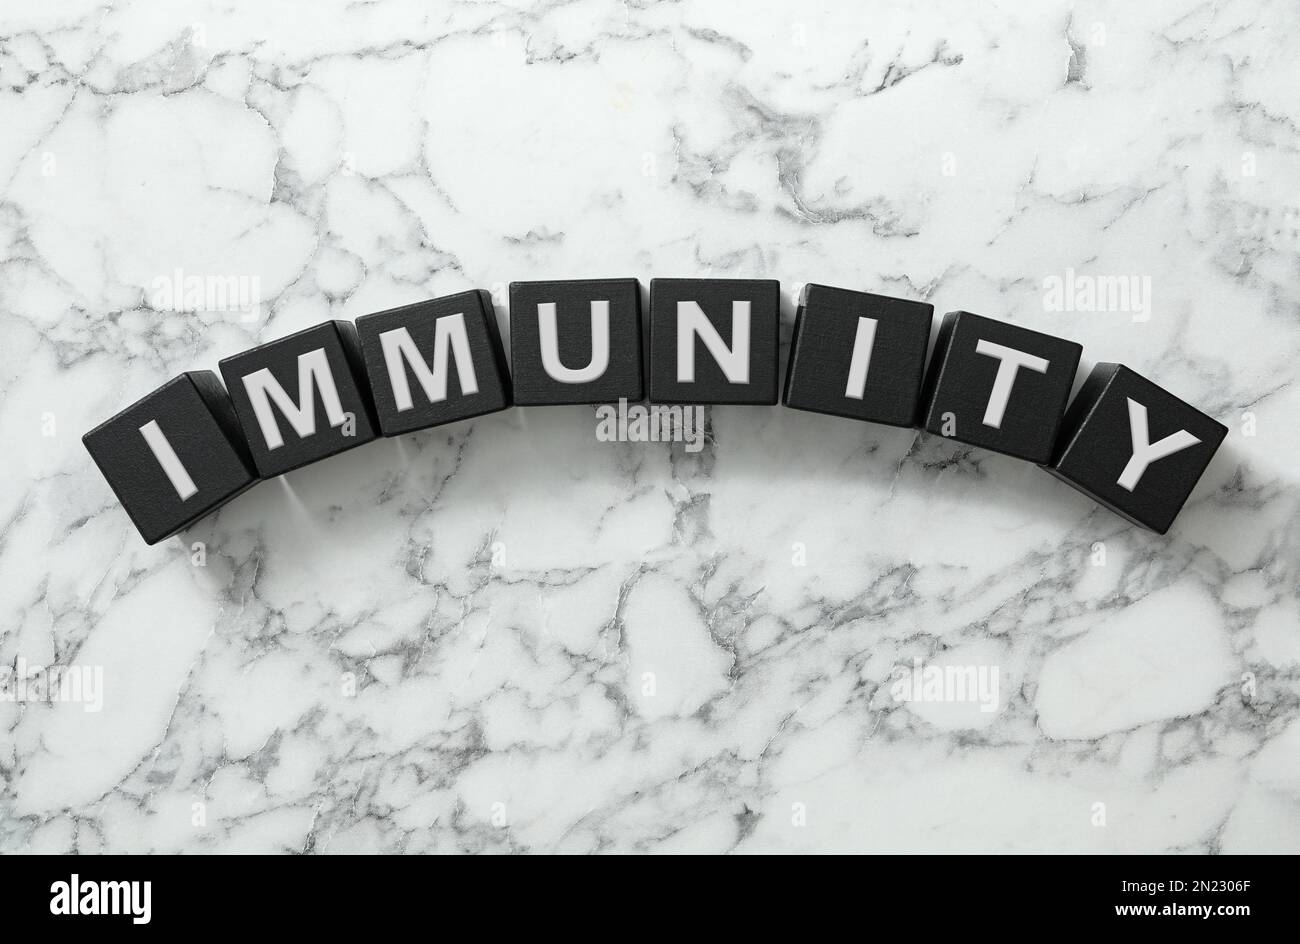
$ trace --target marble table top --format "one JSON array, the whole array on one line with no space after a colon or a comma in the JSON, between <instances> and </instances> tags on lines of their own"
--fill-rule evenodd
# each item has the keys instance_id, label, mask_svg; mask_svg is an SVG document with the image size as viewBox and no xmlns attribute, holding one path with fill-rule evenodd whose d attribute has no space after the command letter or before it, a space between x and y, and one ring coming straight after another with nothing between
<instances>
[{"instance_id":1,"label":"marble table top","mask_svg":"<svg viewBox=\"0 0 1300 944\"><path fill-rule=\"evenodd\" d=\"M558 2L153 4L5 0L0 22L0 421L6 458L0 486L0 852L364 852L1300 851L1300 384L1300 115L1297 14L1289 3L884 3ZM1121 361L1227 424L1230 435L1168 536L1142 533L1033 466L918 433L768 407L711 408L702 445L602 441L592 407L520 409L360 448L259 486L178 538L146 548L81 446L81 434L172 376L305 327L478 286L503 298L510 280L632 276L779 278L787 340L799 285L812 280L978 312L1082 342L1085 362Z\"/></svg>"}]
</instances>

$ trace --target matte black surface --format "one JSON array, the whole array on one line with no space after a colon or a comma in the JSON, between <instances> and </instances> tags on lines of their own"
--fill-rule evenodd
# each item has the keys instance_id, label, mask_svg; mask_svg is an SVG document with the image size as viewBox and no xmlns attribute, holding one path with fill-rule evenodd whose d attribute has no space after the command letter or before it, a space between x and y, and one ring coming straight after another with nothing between
<instances>
[{"instance_id":1,"label":"matte black surface","mask_svg":"<svg viewBox=\"0 0 1300 944\"><path fill-rule=\"evenodd\" d=\"M912 426L917 424L933 310L930 304L810 283L804 287L796 315L783 396L786 407L897 426ZM861 400L845 394L861 317L873 319L876 323L869 365Z\"/></svg>"},{"instance_id":2,"label":"matte black surface","mask_svg":"<svg viewBox=\"0 0 1300 944\"><path fill-rule=\"evenodd\" d=\"M650 337L649 399L655 403L772 405L778 402L779 365L778 340L780 293L777 280L653 279L650 288ZM695 301L729 346L732 340L732 302L748 300L751 304L749 383L731 384L702 341L695 340L695 382L683 383L677 381L677 302Z\"/></svg>"},{"instance_id":3,"label":"matte black surface","mask_svg":"<svg viewBox=\"0 0 1300 944\"><path fill-rule=\"evenodd\" d=\"M510 330L514 404L522 406L617 402L621 398L635 403L644 397L640 283L634 279L618 279L512 282L510 286ZM591 302L606 301L609 306L609 362L600 378L579 384L557 381L546 373L541 355L538 304L555 303L560 364L571 369L581 369L592 362Z\"/></svg>"},{"instance_id":4,"label":"matte black surface","mask_svg":"<svg viewBox=\"0 0 1300 944\"><path fill-rule=\"evenodd\" d=\"M1120 363L1101 363L1095 366L1068 410L1054 459L1046 470L1128 520L1161 534L1166 533L1228 432L1225 426ZM1117 483L1133 452L1128 402L1130 398L1147 409L1148 441L1153 444L1183 429L1201 441L1150 463L1131 492Z\"/></svg>"},{"instance_id":5,"label":"matte black surface","mask_svg":"<svg viewBox=\"0 0 1300 944\"><path fill-rule=\"evenodd\" d=\"M354 325L344 321L328 321L283 338L259 346L220 361L219 368L260 477L270 478L372 441L377 436ZM298 357L317 349L324 350L339 396L342 410L354 416L354 435L345 435L345 426L331 427L318 389L314 389L315 433L301 438L277 408L273 408L284 443L270 450L254 414L243 378L263 368L268 369L295 404L299 396L299 374Z\"/></svg>"},{"instance_id":6,"label":"matte black surface","mask_svg":"<svg viewBox=\"0 0 1300 944\"><path fill-rule=\"evenodd\" d=\"M382 435L390 437L504 410L512 404L511 381L491 300L485 292L472 290L365 316L356 323L368 383ZM447 399L431 403L408 365L405 370L412 398L412 408L399 413L379 338L385 332L405 327L431 367L435 348L436 324L439 318L463 314L478 391L467 395L462 393L461 380L455 358L449 353L447 363Z\"/></svg>"},{"instance_id":7,"label":"matte black surface","mask_svg":"<svg viewBox=\"0 0 1300 944\"><path fill-rule=\"evenodd\" d=\"M82 436L82 441L145 542L152 545L182 530L225 504L259 480L229 400L214 372L202 371L181 374ZM198 491L183 501L139 429L151 421L155 421Z\"/></svg>"},{"instance_id":8,"label":"matte black surface","mask_svg":"<svg viewBox=\"0 0 1300 944\"><path fill-rule=\"evenodd\" d=\"M924 428L931 433L943 435L946 414L952 414L956 429L948 438L1040 464L1050 460L1082 352L1082 346L1074 342L960 310L944 315L927 377L924 398ZM978 341L987 340L1049 361L1046 374L1022 368L1017 372L1000 429L983 423L1001 360L975 351Z\"/></svg>"}]
</instances>

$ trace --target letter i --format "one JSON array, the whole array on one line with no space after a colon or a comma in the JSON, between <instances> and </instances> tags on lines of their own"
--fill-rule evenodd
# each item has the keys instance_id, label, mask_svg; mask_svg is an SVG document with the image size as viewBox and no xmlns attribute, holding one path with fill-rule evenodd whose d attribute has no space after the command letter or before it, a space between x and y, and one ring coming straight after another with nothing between
<instances>
[{"instance_id":1,"label":"letter i","mask_svg":"<svg viewBox=\"0 0 1300 944\"><path fill-rule=\"evenodd\" d=\"M186 500L197 492L197 488L155 419L151 421L140 427L140 431L154 456L165 473L182 501Z\"/></svg>"}]
</instances>

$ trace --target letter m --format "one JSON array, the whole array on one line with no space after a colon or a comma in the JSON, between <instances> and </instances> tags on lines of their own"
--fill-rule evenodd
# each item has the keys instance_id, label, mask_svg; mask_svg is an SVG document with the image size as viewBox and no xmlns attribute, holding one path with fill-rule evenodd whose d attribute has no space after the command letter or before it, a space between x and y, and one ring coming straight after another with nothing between
<instances>
[{"instance_id":1,"label":"letter m","mask_svg":"<svg viewBox=\"0 0 1300 944\"><path fill-rule=\"evenodd\" d=\"M316 433L315 391L319 390L320 398L331 427L336 428L343 425L346 421L325 349L319 348L298 356L299 395L296 404L266 367L243 377L243 382L255 416L269 450L280 448L284 443L280 428L272 409L273 402L301 439Z\"/></svg>"},{"instance_id":2,"label":"letter m","mask_svg":"<svg viewBox=\"0 0 1300 944\"><path fill-rule=\"evenodd\" d=\"M430 403L438 403L447 399L449 350L454 358L462 395L467 396L477 393L478 387L464 313L439 317L436 321L432 368L426 363L408 329L403 327L383 332L379 337L398 413L414 407L406 367L410 366Z\"/></svg>"}]
</instances>

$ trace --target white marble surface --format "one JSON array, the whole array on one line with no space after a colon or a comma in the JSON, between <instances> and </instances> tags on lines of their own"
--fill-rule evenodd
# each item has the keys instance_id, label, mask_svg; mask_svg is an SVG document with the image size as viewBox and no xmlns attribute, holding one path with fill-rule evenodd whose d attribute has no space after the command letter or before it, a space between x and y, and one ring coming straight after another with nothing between
<instances>
[{"instance_id":1,"label":"white marble surface","mask_svg":"<svg viewBox=\"0 0 1300 944\"><path fill-rule=\"evenodd\" d=\"M6 0L0 15L0 429L0 663L101 667L102 711L67 702L0 702L0 851L770 852L851 850L1300 851L1299 385L1300 15L1290 2L894 4L260 2L235 4ZM145 548L82 449L80 434L171 376L319 321L512 279L611 275L779 277L788 301L805 280L925 298L1080 340L1086 361L1120 360L1223 420L1232 433L1168 537L1142 534L1034 467L912 433L772 408L716 408L706 449L597 441L590 408L524 410L363 448L258 487L183 537ZM917 659L1000 671L995 709L894 699L890 672ZM153 281L176 271L259 280L260 314L158 311ZM1150 277L1151 313L1046 311L1045 279L1076 275Z\"/></svg>"}]
</instances>

